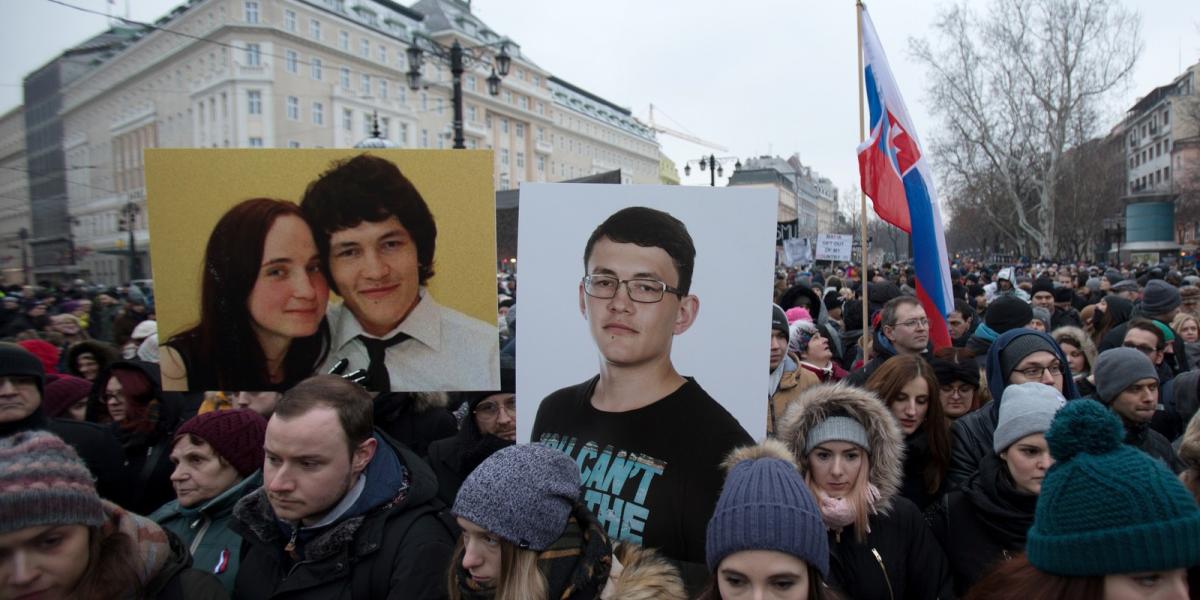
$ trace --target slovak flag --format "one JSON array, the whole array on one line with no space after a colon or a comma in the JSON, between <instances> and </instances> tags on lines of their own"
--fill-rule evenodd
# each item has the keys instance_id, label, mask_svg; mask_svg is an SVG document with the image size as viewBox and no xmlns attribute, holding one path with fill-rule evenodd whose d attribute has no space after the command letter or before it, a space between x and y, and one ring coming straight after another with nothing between
<instances>
[{"instance_id":1,"label":"slovak flag","mask_svg":"<svg viewBox=\"0 0 1200 600\"><path fill-rule=\"evenodd\" d=\"M875 211L880 218L911 235L914 257L917 295L930 321L930 337L936 349L952 345L945 319L953 309L953 295L942 221L929 164L924 158L917 135L867 11L864 5L860 10L864 64L865 89L869 107L870 130L868 138L857 148L862 190L872 199Z\"/></svg>"}]
</instances>

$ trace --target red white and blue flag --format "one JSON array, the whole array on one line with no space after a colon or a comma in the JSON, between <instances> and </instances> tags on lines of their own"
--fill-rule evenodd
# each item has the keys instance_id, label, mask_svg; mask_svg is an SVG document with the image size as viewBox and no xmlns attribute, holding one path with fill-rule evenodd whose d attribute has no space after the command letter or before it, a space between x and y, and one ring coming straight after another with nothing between
<instances>
[{"instance_id":1,"label":"red white and blue flag","mask_svg":"<svg viewBox=\"0 0 1200 600\"><path fill-rule=\"evenodd\" d=\"M862 189L872 200L875 211L880 218L911 235L917 296L929 319L931 340L936 348L952 345L945 319L953 309L952 287L942 221L929 164L925 159L913 124L892 74L871 20L864 5L860 10L866 96L868 100L870 130L868 138L857 148Z\"/></svg>"}]
</instances>

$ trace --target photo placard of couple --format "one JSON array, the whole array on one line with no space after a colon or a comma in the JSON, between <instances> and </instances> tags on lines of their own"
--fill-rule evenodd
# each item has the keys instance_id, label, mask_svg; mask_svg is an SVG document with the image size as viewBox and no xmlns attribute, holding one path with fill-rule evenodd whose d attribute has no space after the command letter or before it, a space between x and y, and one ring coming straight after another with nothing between
<instances>
[{"instance_id":1,"label":"photo placard of couple","mask_svg":"<svg viewBox=\"0 0 1200 600\"><path fill-rule=\"evenodd\" d=\"M308 376L340 366L343 373L353 373L371 391L448 391L499 388L499 349L497 321L495 200L492 151L280 149L152 149L144 153L155 295L164 389L173 391L242 390L285 390Z\"/></svg>"}]
</instances>

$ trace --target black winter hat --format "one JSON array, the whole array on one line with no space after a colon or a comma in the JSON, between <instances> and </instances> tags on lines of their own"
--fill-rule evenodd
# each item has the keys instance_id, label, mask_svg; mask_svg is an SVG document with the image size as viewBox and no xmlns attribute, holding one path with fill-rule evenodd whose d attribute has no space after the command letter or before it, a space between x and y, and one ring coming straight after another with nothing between
<instances>
[{"instance_id":1,"label":"black winter hat","mask_svg":"<svg viewBox=\"0 0 1200 600\"><path fill-rule=\"evenodd\" d=\"M772 311L772 330L781 332L786 336L789 332L789 324L784 310L778 305L773 304Z\"/></svg>"},{"instance_id":2,"label":"black winter hat","mask_svg":"<svg viewBox=\"0 0 1200 600\"><path fill-rule=\"evenodd\" d=\"M1054 301L1057 303L1066 303L1074 301L1074 291L1070 288L1064 287L1062 288L1058 288L1054 290Z\"/></svg>"},{"instance_id":3,"label":"black winter hat","mask_svg":"<svg viewBox=\"0 0 1200 600\"><path fill-rule=\"evenodd\" d=\"M1040 292L1047 292L1053 294L1055 290L1054 285L1052 280L1043 278L1038 278L1033 284L1030 294L1035 295Z\"/></svg>"},{"instance_id":4,"label":"black winter hat","mask_svg":"<svg viewBox=\"0 0 1200 600\"><path fill-rule=\"evenodd\" d=\"M986 309L985 322L988 327L1000 335L1012 329L1027 326L1033 319L1032 309L1028 303L1013 295L1003 295L991 302Z\"/></svg>"},{"instance_id":5,"label":"black winter hat","mask_svg":"<svg viewBox=\"0 0 1200 600\"><path fill-rule=\"evenodd\" d=\"M40 397L44 390L45 372L40 360L24 348L16 344L0 342L0 376L34 376Z\"/></svg>"}]
</instances>

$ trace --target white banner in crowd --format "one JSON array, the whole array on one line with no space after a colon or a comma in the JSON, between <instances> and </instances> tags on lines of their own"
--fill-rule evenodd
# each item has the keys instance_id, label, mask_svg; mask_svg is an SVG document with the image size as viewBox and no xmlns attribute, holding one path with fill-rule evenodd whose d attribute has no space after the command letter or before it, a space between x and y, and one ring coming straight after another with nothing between
<instances>
[{"instance_id":1,"label":"white banner in crowd","mask_svg":"<svg viewBox=\"0 0 1200 600\"><path fill-rule=\"evenodd\" d=\"M818 234L815 258L821 260L841 261L846 262L850 261L853 239L851 235L845 234Z\"/></svg>"},{"instance_id":2,"label":"white banner in crowd","mask_svg":"<svg viewBox=\"0 0 1200 600\"><path fill-rule=\"evenodd\" d=\"M812 251L809 238L792 238L783 240L783 246L788 266L796 266L800 264L812 262Z\"/></svg>"}]
</instances>

